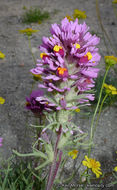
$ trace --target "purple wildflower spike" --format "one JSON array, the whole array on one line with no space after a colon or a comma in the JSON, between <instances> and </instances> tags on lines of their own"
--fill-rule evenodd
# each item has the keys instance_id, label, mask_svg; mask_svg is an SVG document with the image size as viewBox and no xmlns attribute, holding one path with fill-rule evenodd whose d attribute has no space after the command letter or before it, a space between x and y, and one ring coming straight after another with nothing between
<instances>
[{"instance_id":1,"label":"purple wildflower spike","mask_svg":"<svg viewBox=\"0 0 117 190\"><path fill-rule=\"evenodd\" d=\"M45 88L49 92L53 92L58 93L63 95L60 98L64 95L64 98L67 91L69 92L72 88L76 88L74 92L78 95L84 93L94 87L94 83L95 83L93 79L97 78L98 73L99 69L95 67L100 60L100 56L96 47L100 40L96 35L93 35L88 32L89 28L85 23L79 24L77 18L74 22L70 21L65 17L61 22L61 24L52 24L50 31L52 35L51 37L43 37L42 41L42 45L40 47L41 55L40 53L41 60L38 59L38 63L36 68L31 69L32 74L40 74L42 79L42 83L38 85L41 88ZM88 100L93 100L94 96L86 94L86 100L80 99L82 100L78 102L84 102ZM60 104L57 108L59 111L63 106ZM75 105L70 106L73 108ZM67 105L65 107L69 109Z\"/></svg>"}]
</instances>

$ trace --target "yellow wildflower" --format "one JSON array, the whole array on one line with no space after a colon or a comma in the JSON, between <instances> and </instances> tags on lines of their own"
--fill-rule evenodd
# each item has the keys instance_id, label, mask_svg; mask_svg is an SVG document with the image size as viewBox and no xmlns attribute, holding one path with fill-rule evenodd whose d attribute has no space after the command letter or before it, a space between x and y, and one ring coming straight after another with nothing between
<instances>
[{"instance_id":1,"label":"yellow wildflower","mask_svg":"<svg viewBox=\"0 0 117 190\"><path fill-rule=\"evenodd\" d=\"M74 150L67 153L69 154L67 155L72 156L72 159L76 159L78 152L78 150Z\"/></svg>"},{"instance_id":2,"label":"yellow wildflower","mask_svg":"<svg viewBox=\"0 0 117 190\"><path fill-rule=\"evenodd\" d=\"M0 59L4 59L5 57L5 56L0 50Z\"/></svg>"},{"instance_id":3,"label":"yellow wildflower","mask_svg":"<svg viewBox=\"0 0 117 190\"><path fill-rule=\"evenodd\" d=\"M0 98L0 104L4 104L5 103L5 99L1 97Z\"/></svg>"},{"instance_id":4,"label":"yellow wildflower","mask_svg":"<svg viewBox=\"0 0 117 190\"><path fill-rule=\"evenodd\" d=\"M34 30L31 28L27 28L23 30L19 30L20 33L25 34L28 36L31 36L33 32L34 33L35 33L39 31L40 30Z\"/></svg>"},{"instance_id":5,"label":"yellow wildflower","mask_svg":"<svg viewBox=\"0 0 117 190\"><path fill-rule=\"evenodd\" d=\"M83 159L82 164L92 170L92 171L96 176L97 178L101 177L99 176L102 175L101 168L100 169L101 165L100 162L95 160L96 159L88 158L86 155L85 158L87 160L84 160Z\"/></svg>"},{"instance_id":6,"label":"yellow wildflower","mask_svg":"<svg viewBox=\"0 0 117 190\"><path fill-rule=\"evenodd\" d=\"M80 112L80 109L78 108L74 110L77 112Z\"/></svg>"},{"instance_id":7,"label":"yellow wildflower","mask_svg":"<svg viewBox=\"0 0 117 190\"><path fill-rule=\"evenodd\" d=\"M75 9L73 14L73 18L76 19L76 18L80 19L84 19L88 16L85 14L85 11L81 11L77 9Z\"/></svg>"},{"instance_id":8,"label":"yellow wildflower","mask_svg":"<svg viewBox=\"0 0 117 190\"><path fill-rule=\"evenodd\" d=\"M117 172L117 165L114 169L115 172Z\"/></svg>"},{"instance_id":9,"label":"yellow wildflower","mask_svg":"<svg viewBox=\"0 0 117 190\"><path fill-rule=\"evenodd\" d=\"M111 2L117 4L117 0L114 0Z\"/></svg>"},{"instance_id":10,"label":"yellow wildflower","mask_svg":"<svg viewBox=\"0 0 117 190\"><path fill-rule=\"evenodd\" d=\"M104 82L104 87L106 91L107 94L117 95L117 90L114 86L110 85L108 85L105 83Z\"/></svg>"},{"instance_id":11,"label":"yellow wildflower","mask_svg":"<svg viewBox=\"0 0 117 190\"><path fill-rule=\"evenodd\" d=\"M106 56L104 57L105 61L106 64L110 66L112 66L116 64L117 64L117 57L116 57L112 55L113 56Z\"/></svg>"},{"instance_id":12,"label":"yellow wildflower","mask_svg":"<svg viewBox=\"0 0 117 190\"><path fill-rule=\"evenodd\" d=\"M65 17L69 20L69 22L74 20L70 17L72 16L66 15Z\"/></svg>"}]
</instances>

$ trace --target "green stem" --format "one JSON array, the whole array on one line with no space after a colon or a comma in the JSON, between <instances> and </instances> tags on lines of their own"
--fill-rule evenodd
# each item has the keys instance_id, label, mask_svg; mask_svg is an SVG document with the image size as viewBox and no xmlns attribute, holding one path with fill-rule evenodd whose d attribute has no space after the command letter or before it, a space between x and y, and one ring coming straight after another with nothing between
<instances>
[{"instance_id":1,"label":"green stem","mask_svg":"<svg viewBox=\"0 0 117 190\"><path fill-rule=\"evenodd\" d=\"M35 57L32 51L31 43L30 36L28 36L28 42L31 53L34 63L37 64Z\"/></svg>"},{"instance_id":2,"label":"green stem","mask_svg":"<svg viewBox=\"0 0 117 190\"><path fill-rule=\"evenodd\" d=\"M81 181L82 176L84 176L84 175L88 170L88 168L84 171L83 172L80 177L80 183Z\"/></svg>"},{"instance_id":3,"label":"green stem","mask_svg":"<svg viewBox=\"0 0 117 190\"><path fill-rule=\"evenodd\" d=\"M110 66L108 66L105 73L102 84L99 96L98 102L93 116L91 123L91 127L90 138L90 142L92 142L93 138L93 131L95 118L98 110L99 105L101 100L103 88L104 82L105 84L106 77L110 68ZM92 144L89 146L88 156L90 157L91 150Z\"/></svg>"},{"instance_id":4,"label":"green stem","mask_svg":"<svg viewBox=\"0 0 117 190\"><path fill-rule=\"evenodd\" d=\"M100 116L104 102L106 99L108 95L109 94L106 94L103 99L100 106L99 111L96 122L93 133L93 137L94 135L94 134L96 130L97 126Z\"/></svg>"}]
</instances>

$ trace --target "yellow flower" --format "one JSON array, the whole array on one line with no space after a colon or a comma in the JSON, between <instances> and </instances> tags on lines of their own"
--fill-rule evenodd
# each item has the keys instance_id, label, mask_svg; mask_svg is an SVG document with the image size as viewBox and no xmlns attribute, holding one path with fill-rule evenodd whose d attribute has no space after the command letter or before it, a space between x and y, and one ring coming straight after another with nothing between
<instances>
[{"instance_id":1,"label":"yellow flower","mask_svg":"<svg viewBox=\"0 0 117 190\"><path fill-rule=\"evenodd\" d=\"M69 154L67 155L72 156L72 159L76 159L78 152L78 150L74 150L67 153Z\"/></svg>"},{"instance_id":2,"label":"yellow flower","mask_svg":"<svg viewBox=\"0 0 117 190\"><path fill-rule=\"evenodd\" d=\"M101 168L100 169L101 165L100 162L95 160L96 159L88 158L86 155L85 158L87 160L84 160L83 159L82 164L92 170L92 171L96 176L97 178L101 177L99 176L102 175Z\"/></svg>"},{"instance_id":3,"label":"yellow flower","mask_svg":"<svg viewBox=\"0 0 117 190\"><path fill-rule=\"evenodd\" d=\"M77 9L75 9L73 14L73 18L76 19L76 18L80 19L84 19L88 16L85 14L85 11L81 11Z\"/></svg>"},{"instance_id":4,"label":"yellow flower","mask_svg":"<svg viewBox=\"0 0 117 190\"><path fill-rule=\"evenodd\" d=\"M5 103L5 99L1 97L0 98L0 104L4 104Z\"/></svg>"},{"instance_id":5,"label":"yellow flower","mask_svg":"<svg viewBox=\"0 0 117 190\"><path fill-rule=\"evenodd\" d=\"M5 56L0 50L0 59L4 59L5 57Z\"/></svg>"},{"instance_id":6,"label":"yellow flower","mask_svg":"<svg viewBox=\"0 0 117 190\"><path fill-rule=\"evenodd\" d=\"M106 91L107 94L116 95L117 95L117 89L113 86L112 85L108 85L105 83L104 82L104 87Z\"/></svg>"},{"instance_id":7,"label":"yellow flower","mask_svg":"<svg viewBox=\"0 0 117 190\"><path fill-rule=\"evenodd\" d=\"M117 57L116 57L112 55L113 56L106 56L104 57L105 61L106 64L110 66L112 66L116 64L117 64Z\"/></svg>"},{"instance_id":8,"label":"yellow flower","mask_svg":"<svg viewBox=\"0 0 117 190\"><path fill-rule=\"evenodd\" d=\"M74 20L70 17L72 16L66 15L65 18L66 18L70 21L69 22Z\"/></svg>"},{"instance_id":9,"label":"yellow flower","mask_svg":"<svg viewBox=\"0 0 117 190\"><path fill-rule=\"evenodd\" d=\"M117 172L117 165L114 169L115 172Z\"/></svg>"},{"instance_id":10,"label":"yellow flower","mask_svg":"<svg viewBox=\"0 0 117 190\"><path fill-rule=\"evenodd\" d=\"M74 110L77 112L80 112L80 109L78 108Z\"/></svg>"},{"instance_id":11,"label":"yellow flower","mask_svg":"<svg viewBox=\"0 0 117 190\"><path fill-rule=\"evenodd\" d=\"M25 34L28 36L31 36L33 32L34 33L35 33L39 31L40 30L34 30L31 28L27 28L23 30L19 30L20 33Z\"/></svg>"},{"instance_id":12,"label":"yellow flower","mask_svg":"<svg viewBox=\"0 0 117 190\"><path fill-rule=\"evenodd\" d=\"M117 0L114 0L111 2L117 4Z\"/></svg>"}]
</instances>

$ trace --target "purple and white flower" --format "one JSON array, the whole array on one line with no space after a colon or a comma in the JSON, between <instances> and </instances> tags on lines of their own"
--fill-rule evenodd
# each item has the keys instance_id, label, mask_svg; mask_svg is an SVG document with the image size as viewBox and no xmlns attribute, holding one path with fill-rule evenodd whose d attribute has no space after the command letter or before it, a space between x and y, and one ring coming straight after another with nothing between
<instances>
[{"instance_id":1,"label":"purple and white flower","mask_svg":"<svg viewBox=\"0 0 117 190\"><path fill-rule=\"evenodd\" d=\"M95 84L94 79L97 77L99 70L98 68L95 68L100 60L100 56L98 52L98 48L96 48L100 40L96 35L93 35L88 32L89 28L85 23L81 24L78 24L78 18L74 22L70 21L65 17L61 22L61 24L52 24L50 31L52 35L51 37L43 37L42 42L43 42L39 49L43 52L40 54L41 60L37 60L38 62L36 68L31 69L31 74L41 75L42 81L41 85L40 83L38 88L45 88L49 92L53 92L61 94L59 101L60 106L56 109L69 109L67 105L66 98L66 94L68 94L73 87L75 95L80 95L86 92L86 96L82 99L77 102L84 102L88 100L94 100L94 96L90 94L88 95L86 91L91 90ZM71 109L76 109L76 105L71 104Z\"/></svg>"}]
</instances>

